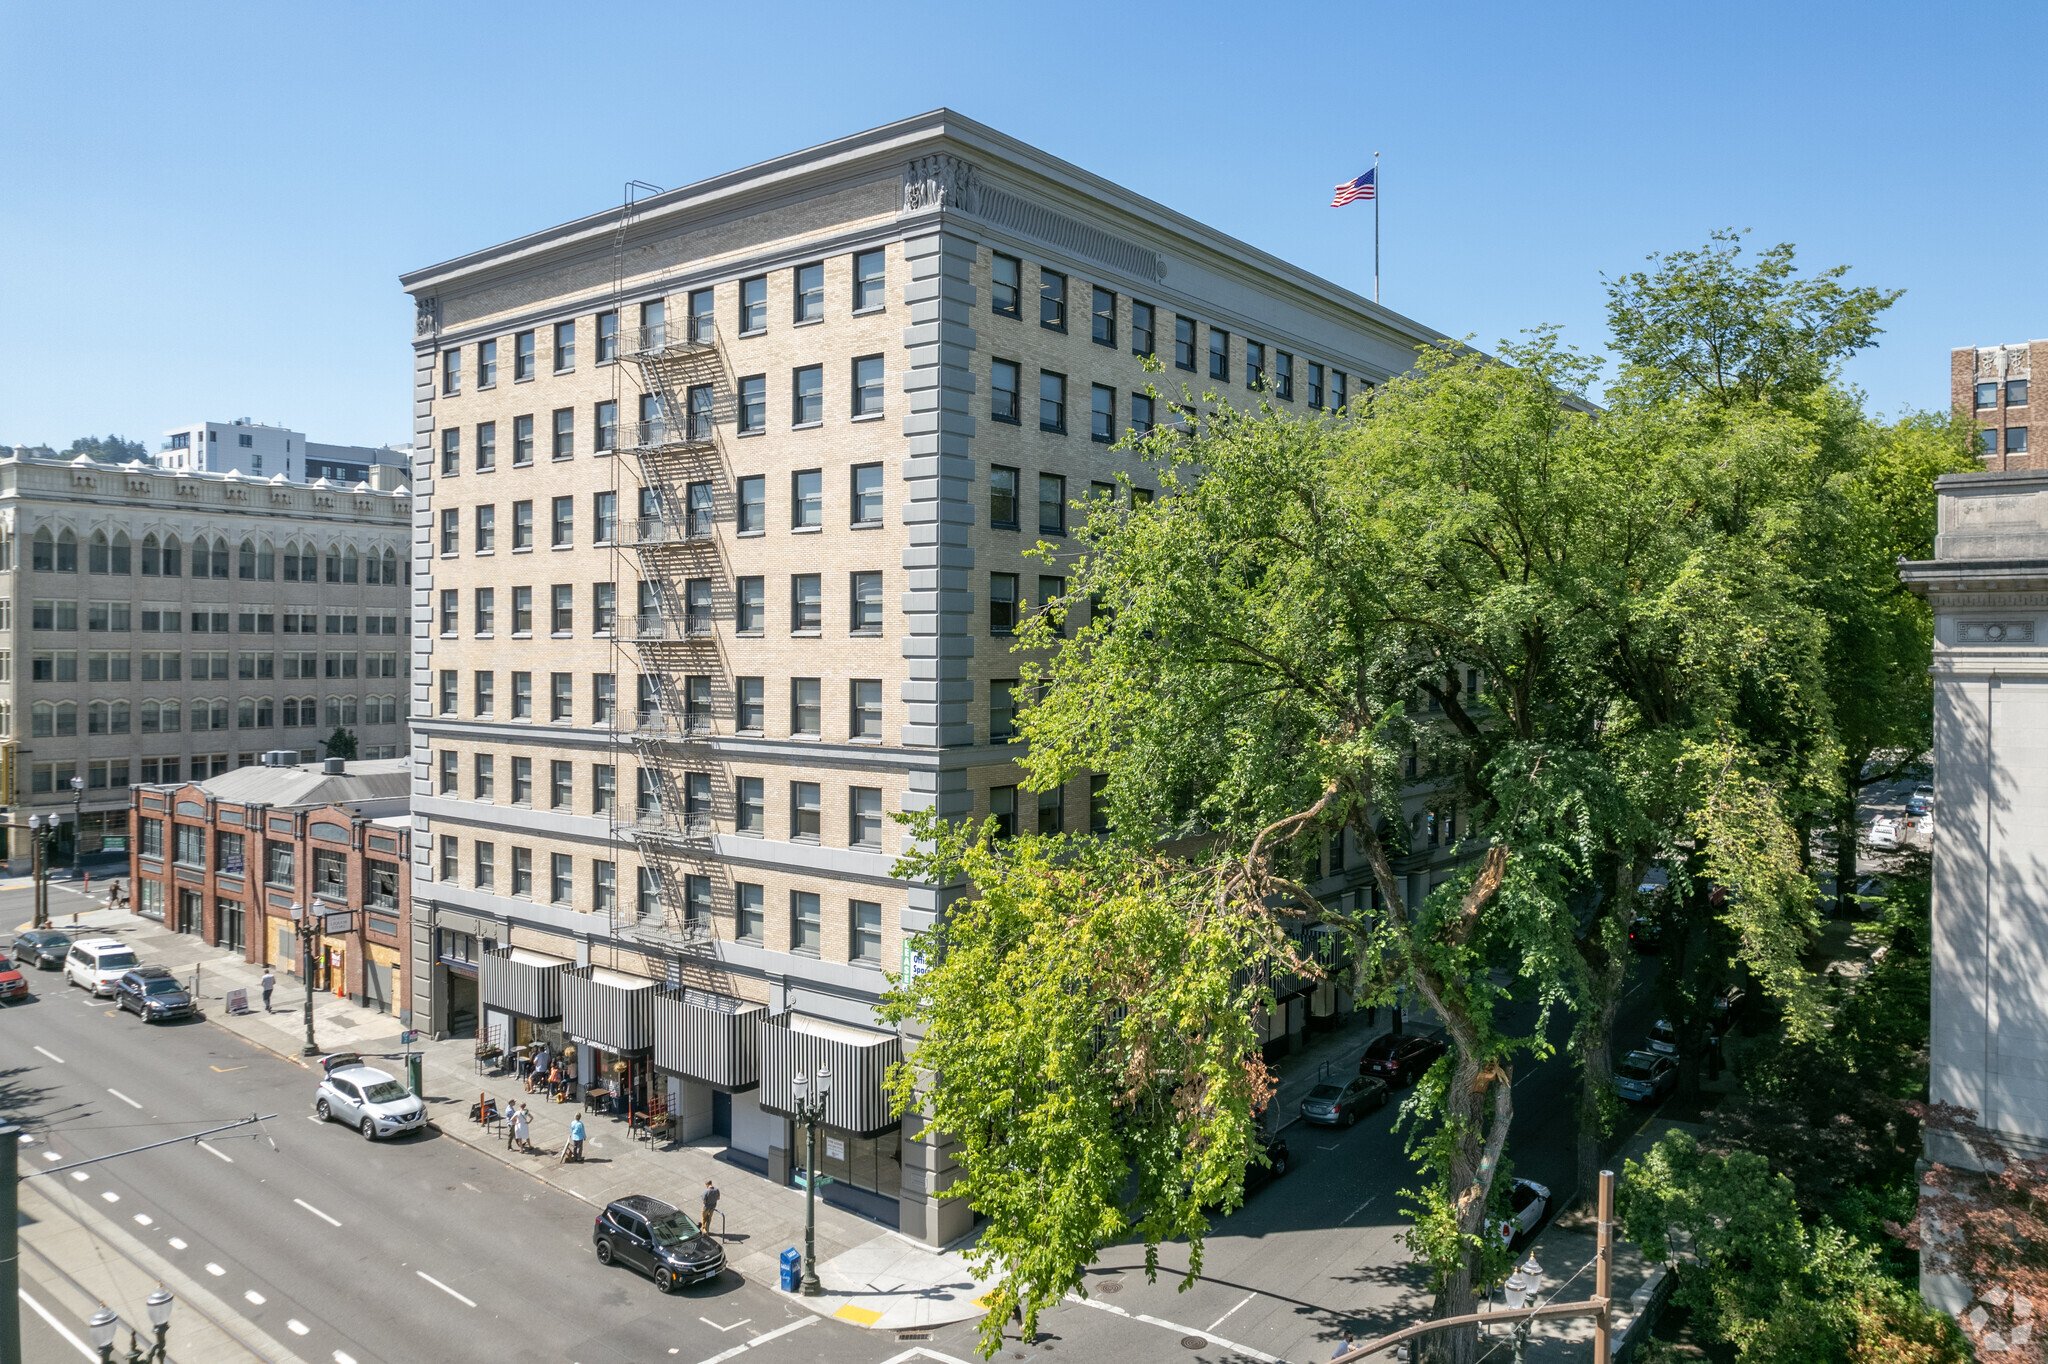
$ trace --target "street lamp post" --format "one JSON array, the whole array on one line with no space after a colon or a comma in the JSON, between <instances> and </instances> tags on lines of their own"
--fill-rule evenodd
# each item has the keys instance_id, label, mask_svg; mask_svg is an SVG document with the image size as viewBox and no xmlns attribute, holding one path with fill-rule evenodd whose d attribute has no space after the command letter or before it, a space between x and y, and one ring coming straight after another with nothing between
<instances>
[{"instance_id":1,"label":"street lamp post","mask_svg":"<svg viewBox=\"0 0 2048 1364\"><path fill-rule=\"evenodd\" d=\"M74 777L69 781L74 794L74 845L73 860L74 874L77 874L82 857L82 804L85 782L82 777Z\"/></svg>"},{"instance_id":2,"label":"street lamp post","mask_svg":"<svg viewBox=\"0 0 2048 1364\"><path fill-rule=\"evenodd\" d=\"M313 965L316 940L313 927L313 915L299 901L292 904L292 913L298 924L301 946L302 983L305 989L304 1007L305 1043L302 1049L302 1056L315 1057L321 1053L315 1039Z\"/></svg>"},{"instance_id":3,"label":"street lamp post","mask_svg":"<svg viewBox=\"0 0 2048 1364\"><path fill-rule=\"evenodd\" d=\"M160 1282L155 1291L147 1298L145 1303L154 1334L154 1344L146 1355L138 1355L135 1334L131 1329L130 1364L167 1364L167 1335L175 1296Z\"/></svg>"},{"instance_id":4,"label":"street lamp post","mask_svg":"<svg viewBox=\"0 0 2048 1364\"><path fill-rule=\"evenodd\" d=\"M49 924L45 880L44 815L32 814L29 820L31 835L33 899L33 922L36 929L47 928Z\"/></svg>"},{"instance_id":5,"label":"street lamp post","mask_svg":"<svg viewBox=\"0 0 2048 1364\"><path fill-rule=\"evenodd\" d=\"M800 1290L802 1296L821 1296L823 1289L816 1272L815 1243L815 1192L817 1180L817 1125L824 1115L825 1105L832 1088L832 1075L828 1066L820 1066L814 1077L808 1077L799 1069L792 1078L792 1089L797 1117L806 1127L805 1179L806 1206L804 1269Z\"/></svg>"},{"instance_id":6,"label":"street lamp post","mask_svg":"<svg viewBox=\"0 0 2048 1364\"><path fill-rule=\"evenodd\" d=\"M1508 1309L1516 1312L1535 1307L1541 1287L1543 1271L1532 1252L1521 1266L1507 1278L1503 1286L1503 1295ZM1530 1334L1530 1317L1522 1316L1513 1324L1512 1351L1513 1364L1522 1364Z\"/></svg>"},{"instance_id":7,"label":"street lamp post","mask_svg":"<svg viewBox=\"0 0 2048 1364\"><path fill-rule=\"evenodd\" d=\"M93 1345L99 1352L101 1364L111 1364L112 1353L119 1326L118 1316L102 1303L98 1309L88 1321L88 1329Z\"/></svg>"}]
</instances>

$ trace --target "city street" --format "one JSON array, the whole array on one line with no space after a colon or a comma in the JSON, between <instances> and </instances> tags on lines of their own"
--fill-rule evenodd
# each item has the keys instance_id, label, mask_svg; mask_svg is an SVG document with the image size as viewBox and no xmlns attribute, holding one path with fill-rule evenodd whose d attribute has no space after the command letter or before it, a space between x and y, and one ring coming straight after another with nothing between
<instances>
[{"instance_id":1,"label":"city street","mask_svg":"<svg viewBox=\"0 0 2048 1364\"><path fill-rule=\"evenodd\" d=\"M23 1164L62 1164L259 1112L279 1115L259 1127L117 1160L35 1184L88 1225L110 1220L230 1302L245 1320L304 1359L368 1364L426 1358L544 1361L712 1360L737 1350L766 1364L812 1360L883 1361L912 1348L962 1360L974 1354L971 1324L940 1328L913 1343L817 1317L736 1274L665 1300L640 1276L597 1266L590 1249L591 1207L441 1134L377 1144L310 1117L314 1074L204 1021L150 1027L38 971L35 998L6 1011L11 1049L0 1104L39 1137ZM1185 1294L1174 1289L1185 1258L1167 1247L1159 1283L1146 1285L1138 1249L1106 1251L1091 1278L1091 1302L1071 1301L1041 1318L1039 1347L1137 1359L1304 1360L1326 1357L1337 1337L1407 1320L1423 1305L1400 1235L1398 1190L1415 1180L1393 1123L1400 1097L1350 1130L1290 1126L1291 1170L1217 1225L1200 1280ZM1572 1073L1567 1060L1523 1062L1511 1154L1516 1171L1565 1193L1572 1168ZM1622 1011L1622 1039L1648 1026L1649 992L1637 984ZM0 923L27 918L26 892L0 890ZM1348 1067L1373 1031L1355 1023L1338 1041ZM28 1339L55 1342L58 1336L29 1310ZM60 923L70 892L53 890ZM1556 1018L1552 1036L1562 1041L1570 1020Z\"/></svg>"}]
</instances>

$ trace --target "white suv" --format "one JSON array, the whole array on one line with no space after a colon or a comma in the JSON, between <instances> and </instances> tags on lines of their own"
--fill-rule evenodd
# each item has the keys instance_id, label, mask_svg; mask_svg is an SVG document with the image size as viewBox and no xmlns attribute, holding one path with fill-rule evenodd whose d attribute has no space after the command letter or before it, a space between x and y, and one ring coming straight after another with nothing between
<instances>
[{"instance_id":1,"label":"white suv","mask_svg":"<svg viewBox=\"0 0 2048 1364\"><path fill-rule=\"evenodd\" d=\"M368 1140L423 1130L425 1122L424 1103L389 1074L364 1065L360 1054L339 1053L323 1059L326 1076L316 1090L315 1111L323 1121L339 1120L355 1127Z\"/></svg>"},{"instance_id":2,"label":"white suv","mask_svg":"<svg viewBox=\"0 0 2048 1364\"><path fill-rule=\"evenodd\" d=\"M131 946L117 939L102 938L77 941L66 956L64 970L67 984L86 989L95 996L113 996L115 985L121 975L139 964Z\"/></svg>"}]
</instances>

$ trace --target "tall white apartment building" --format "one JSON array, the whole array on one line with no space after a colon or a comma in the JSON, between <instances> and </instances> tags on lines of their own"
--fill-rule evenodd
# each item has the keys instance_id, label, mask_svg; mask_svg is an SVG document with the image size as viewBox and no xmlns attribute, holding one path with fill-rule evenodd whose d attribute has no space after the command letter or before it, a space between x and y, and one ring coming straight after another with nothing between
<instances>
[{"instance_id":1,"label":"tall white apartment building","mask_svg":"<svg viewBox=\"0 0 2048 1364\"><path fill-rule=\"evenodd\" d=\"M225 474L233 471L246 477L267 479L282 474L285 478L310 483L322 480L347 487L366 482L374 489L388 491L406 481L410 453L404 449L324 444L307 441L303 432L253 422L245 418L229 422L196 422L168 429L154 461L159 467L177 471Z\"/></svg>"},{"instance_id":2,"label":"tall white apartment building","mask_svg":"<svg viewBox=\"0 0 2048 1364\"><path fill-rule=\"evenodd\" d=\"M1149 496L1147 470L1112 445L1129 430L1172 418L1145 390L1208 389L1304 415L1333 409L1410 362L1438 333L990 128L941 110L667 192L403 275L415 303L413 1009L433 1026L576 1047L582 1078L676 1115L685 1136L723 1135L734 1160L789 1178L791 1071L829 1061L836 1075L824 1148L833 1192L935 1244L958 1234L971 1210L935 1197L952 1179L944 1144L892 1117L880 1079L906 1042L877 1023L872 1005L953 892L895 879L896 811L925 808L1046 830L1091 826L1089 782L1041 795L1019 791L1011 635L1022 614L1061 588L1060 568L1024 556L1040 540L1066 546L1094 499Z\"/></svg>"},{"instance_id":3,"label":"tall white apartment building","mask_svg":"<svg viewBox=\"0 0 2048 1364\"><path fill-rule=\"evenodd\" d=\"M397 757L406 742L403 706L410 494L288 481L281 471L270 478L36 457L19 448L0 462L0 841L10 873L30 866L29 817L39 813L57 821L56 855L100 852L104 839L128 834L129 785L202 779L257 762L261 752L289 748L310 762L337 726L356 734L361 756Z\"/></svg>"}]
</instances>

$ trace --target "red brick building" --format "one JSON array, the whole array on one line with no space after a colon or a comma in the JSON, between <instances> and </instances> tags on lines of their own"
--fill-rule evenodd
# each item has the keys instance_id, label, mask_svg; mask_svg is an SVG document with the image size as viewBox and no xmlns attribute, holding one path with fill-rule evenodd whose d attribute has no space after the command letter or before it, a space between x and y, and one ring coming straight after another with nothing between
<instances>
[{"instance_id":1,"label":"red brick building","mask_svg":"<svg viewBox=\"0 0 2048 1364\"><path fill-rule=\"evenodd\" d=\"M316 987L387 1012L410 1013L404 990L410 967L410 760L247 766L203 782L132 788L130 813L136 833L130 856L131 911L290 975L299 974L301 953L294 905L307 907L323 924L313 965Z\"/></svg>"},{"instance_id":2,"label":"red brick building","mask_svg":"<svg viewBox=\"0 0 2048 1364\"><path fill-rule=\"evenodd\" d=\"M2003 346L1957 348L1952 351L1951 370L1952 403L1957 412L1969 416L1979 428L1979 452L1988 471L2003 472L2048 467L2048 396L2044 396L2044 413L2034 414L2030 405L2031 360L2039 358L2048 366L2048 341L2033 341Z\"/></svg>"}]
</instances>

